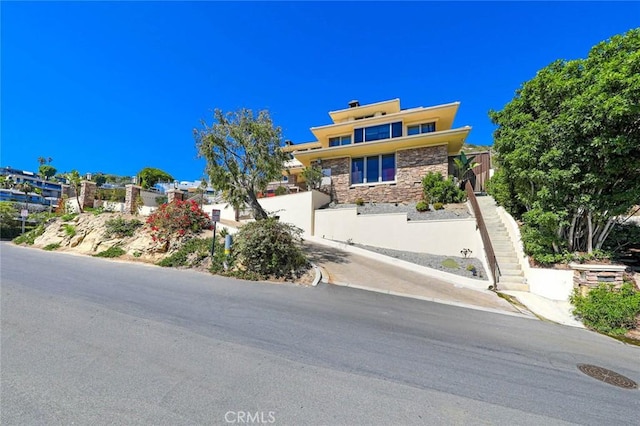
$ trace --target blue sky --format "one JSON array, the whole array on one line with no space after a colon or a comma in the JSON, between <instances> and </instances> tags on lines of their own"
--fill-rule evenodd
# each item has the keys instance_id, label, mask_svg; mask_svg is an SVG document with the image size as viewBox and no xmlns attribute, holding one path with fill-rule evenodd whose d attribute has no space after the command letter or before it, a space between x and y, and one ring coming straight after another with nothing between
<instances>
[{"instance_id":1,"label":"blue sky","mask_svg":"<svg viewBox=\"0 0 640 426\"><path fill-rule=\"evenodd\" d=\"M1 2L1 140L0 165L36 171L38 156L51 157L59 171L101 172L132 176L146 166L162 168L181 181L201 178L205 162L197 159L192 131L204 119L210 122L212 109L268 109L286 139L299 143L313 140L309 127L331 123L327 111L345 108L352 98L364 103L400 98L402 107L428 106L456 101L462 102L454 126L473 126L468 143L491 145L493 128L487 113L489 109L500 109L513 98L515 90L553 60L583 58L594 44L640 25L640 2L605 2L532 3L510 2L351 2L192 2Z\"/></svg>"}]
</instances>

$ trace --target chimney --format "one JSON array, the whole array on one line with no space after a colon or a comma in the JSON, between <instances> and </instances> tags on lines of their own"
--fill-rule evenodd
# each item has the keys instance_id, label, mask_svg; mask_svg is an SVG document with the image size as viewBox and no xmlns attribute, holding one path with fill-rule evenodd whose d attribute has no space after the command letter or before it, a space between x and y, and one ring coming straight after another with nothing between
<instances>
[{"instance_id":1,"label":"chimney","mask_svg":"<svg viewBox=\"0 0 640 426\"><path fill-rule=\"evenodd\" d=\"M360 104L358 100L353 100L348 103L349 107L350 108L354 108L360 106Z\"/></svg>"}]
</instances>

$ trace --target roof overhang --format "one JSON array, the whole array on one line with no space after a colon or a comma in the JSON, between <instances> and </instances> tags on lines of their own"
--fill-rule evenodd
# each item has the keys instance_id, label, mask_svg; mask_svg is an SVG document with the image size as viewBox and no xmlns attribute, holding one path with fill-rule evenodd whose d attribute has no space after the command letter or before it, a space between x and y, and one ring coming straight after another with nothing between
<instances>
[{"instance_id":1,"label":"roof overhang","mask_svg":"<svg viewBox=\"0 0 640 426\"><path fill-rule=\"evenodd\" d=\"M347 120L351 118L371 115L382 112L389 114L395 113L400 111L400 99L394 99L392 100L384 101L360 106L354 107L350 107L345 109L334 111L330 111L329 114L332 120L336 123Z\"/></svg>"},{"instance_id":2,"label":"roof overhang","mask_svg":"<svg viewBox=\"0 0 640 426\"><path fill-rule=\"evenodd\" d=\"M378 141L368 142L303 151L297 151L293 152L294 157L304 166L309 166L311 162L320 159L362 156L393 152L406 149L426 147L442 145L447 145L448 155L458 155L468 134L471 130L470 125L465 127L443 131L382 140Z\"/></svg>"},{"instance_id":3,"label":"roof overhang","mask_svg":"<svg viewBox=\"0 0 640 426\"><path fill-rule=\"evenodd\" d=\"M395 112L360 120L351 120L322 126L312 127L310 130L318 140L350 133L356 128L364 127L393 122L396 118L407 124L430 121L436 121L438 128L451 129L456 114L461 102L455 102L429 107L419 107Z\"/></svg>"}]
</instances>

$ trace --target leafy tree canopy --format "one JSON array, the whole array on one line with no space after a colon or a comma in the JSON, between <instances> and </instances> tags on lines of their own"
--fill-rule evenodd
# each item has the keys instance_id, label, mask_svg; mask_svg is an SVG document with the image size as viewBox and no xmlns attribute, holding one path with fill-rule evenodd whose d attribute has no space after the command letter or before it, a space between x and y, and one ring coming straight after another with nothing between
<instances>
[{"instance_id":1,"label":"leafy tree canopy","mask_svg":"<svg viewBox=\"0 0 640 426\"><path fill-rule=\"evenodd\" d=\"M175 179L171 175L159 169L150 167L146 167L141 170L138 174L140 180L140 184L143 188L147 189L153 187L157 183L162 181L165 182L171 182Z\"/></svg>"},{"instance_id":2,"label":"leafy tree canopy","mask_svg":"<svg viewBox=\"0 0 640 426\"><path fill-rule=\"evenodd\" d=\"M559 60L539 71L533 79L523 84L512 101L501 111L489 111L491 119L498 127L494 134L498 169L491 183L492 192L499 202L524 221L528 240L540 252L585 251L589 253L602 246L619 216L627 212L640 198L640 68L640 27L593 46L586 59L566 61Z\"/></svg>"},{"instance_id":3,"label":"leafy tree canopy","mask_svg":"<svg viewBox=\"0 0 640 426\"><path fill-rule=\"evenodd\" d=\"M301 175L305 180L307 185L307 189L310 190L315 189L319 189L322 181L323 176L322 169L316 166L308 166L310 167L305 167L301 173Z\"/></svg>"},{"instance_id":4,"label":"leafy tree canopy","mask_svg":"<svg viewBox=\"0 0 640 426\"><path fill-rule=\"evenodd\" d=\"M257 200L257 193L265 190L269 182L280 179L287 156L281 149L282 139L280 127L275 127L267 111L260 111L256 116L250 109L241 109L235 112L224 112L216 108L214 112L214 124L208 125L204 120L202 124L203 128L193 130L199 155L207 160L206 170L211 180L211 184L214 189L223 193L227 202L236 207L248 205L252 208L256 221L269 217Z\"/></svg>"},{"instance_id":5,"label":"leafy tree canopy","mask_svg":"<svg viewBox=\"0 0 640 426\"><path fill-rule=\"evenodd\" d=\"M54 167L48 164L43 164L39 166L39 175L43 177L44 177L45 181L52 177L57 173L57 169Z\"/></svg>"}]
</instances>

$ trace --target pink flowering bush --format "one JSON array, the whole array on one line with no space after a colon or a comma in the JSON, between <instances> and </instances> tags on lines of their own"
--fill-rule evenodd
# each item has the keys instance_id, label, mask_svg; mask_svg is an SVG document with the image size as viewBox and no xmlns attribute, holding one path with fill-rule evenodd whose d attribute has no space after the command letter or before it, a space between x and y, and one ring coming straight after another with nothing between
<instances>
[{"instance_id":1,"label":"pink flowering bush","mask_svg":"<svg viewBox=\"0 0 640 426\"><path fill-rule=\"evenodd\" d=\"M173 202L162 205L148 217L147 222L151 228L151 234L154 241L167 242L172 238L177 237L182 237L188 234L196 234L205 229L212 229L212 223L210 218L200 207L194 200L186 201L174 200Z\"/></svg>"}]
</instances>

